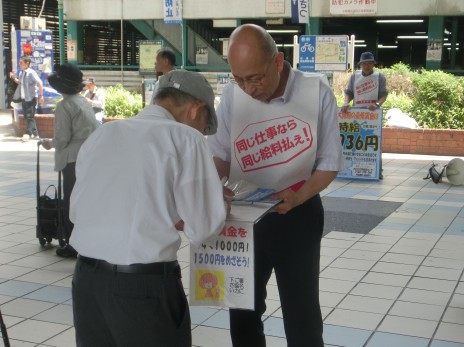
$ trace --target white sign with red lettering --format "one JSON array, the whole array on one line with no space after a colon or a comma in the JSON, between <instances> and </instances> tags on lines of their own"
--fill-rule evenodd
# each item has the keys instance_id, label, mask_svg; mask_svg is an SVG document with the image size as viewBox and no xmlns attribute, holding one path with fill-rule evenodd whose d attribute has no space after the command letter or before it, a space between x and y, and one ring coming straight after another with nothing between
<instances>
[{"instance_id":1,"label":"white sign with red lettering","mask_svg":"<svg viewBox=\"0 0 464 347\"><path fill-rule=\"evenodd\" d=\"M377 13L377 4L378 0L330 0L330 14L335 15L371 15Z\"/></svg>"},{"instance_id":2,"label":"white sign with red lettering","mask_svg":"<svg viewBox=\"0 0 464 347\"><path fill-rule=\"evenodd\" d=\"M248 203L244 205L232 205L232 209L224 227L217 237L205 243L200 247L190 246L190 275L189 298L190 305L199 306L203 305L247 309L254 309L254 255L253 228L255 221L259 220L275 204L263 204Z\"/></svg>"},{"instance_id":3,"label":"white sign with red lettering","mask_svg":"<svg viewBox=\"0 0 464 347\"><path fill-rule=\"evenodd\" d=\"M290 115L255 123L249 124L238 136L234 142L234 155L243 172L247 172L261 169L286 163L298 156L312 146L313 141L313 137L310 125L298 118Z\"/></svg>"}]
</instances>

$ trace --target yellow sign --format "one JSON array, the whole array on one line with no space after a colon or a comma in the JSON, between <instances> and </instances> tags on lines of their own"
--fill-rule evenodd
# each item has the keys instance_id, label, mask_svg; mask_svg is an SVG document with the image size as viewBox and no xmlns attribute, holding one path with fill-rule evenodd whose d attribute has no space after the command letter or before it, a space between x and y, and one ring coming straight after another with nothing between
<instances>
[{"instance_id":1,"label":"yellow sign","mask_svg":"<svg viewBox=\"0 0 464 347\"><path fill-rule=\"evenodd\" d=\"M195 300L201 300L224 301L224 272L216 270L197 270L195 273Z\"/></svg>"},{"instance_id":2,"label":"yellow sign","mask_svg":"<svg viewBox=\"0 0 464 347\"><path fill-rule=\"evenodd\" d=\"M155 71L154 66L158 50L162 48L162 41L154 41L144 40L139 42L139 75L155 75Z\"/></svg>"}]
</instances>

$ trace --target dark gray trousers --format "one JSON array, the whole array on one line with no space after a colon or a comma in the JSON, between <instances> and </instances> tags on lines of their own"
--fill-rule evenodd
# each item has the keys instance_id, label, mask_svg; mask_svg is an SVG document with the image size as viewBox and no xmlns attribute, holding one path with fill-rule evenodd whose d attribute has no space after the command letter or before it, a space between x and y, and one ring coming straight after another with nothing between
<instances>
[{"instance_id":1,"label":"dark gray trousers","mask_svg":"<svg viewBox=\"0 0 464 347\"><path fill-rule=\"evenodd\" d=\"M78 347L123 347L146 346L169 347L191 347L191 330L189 308L180 277L180 268L178 274L163 275L123 273L98 269L77 259L72 285L74 323L76 334L76 343Z\"/></svg>"},{"instance_id":2,"label":"dark gray trousers","mask_svg":"<svg viewBox=\"0 0 464 347\"><path fill-rule=\"evenodd\" d=\"M281 304L288 347L300 347L304 346L319 347L324 347L322 335L323 325L319 301L319 284L320 248L323 230L324 213L320 196L317 195L283 216L273 212L267 215L255 225L254 230L255 254L254 258L255 266L255 311L230 309L230 324L233 347L262 347L266 346L263 324L261 318L266 309L265 300L267 295L266 286L274 269L275 273Z\"/></svg>"}]
</instances>

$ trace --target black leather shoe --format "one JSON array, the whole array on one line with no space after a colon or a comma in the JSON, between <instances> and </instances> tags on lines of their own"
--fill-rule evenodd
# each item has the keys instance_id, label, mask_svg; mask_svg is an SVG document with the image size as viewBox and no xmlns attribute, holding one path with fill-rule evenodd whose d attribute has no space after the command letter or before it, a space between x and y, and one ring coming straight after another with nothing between
<instances>
[{"instance_id":1,"label":"black leather shoe","mask_svg":"<svg viewBox=\"0 0 464 347\"><path fill-rule=\"evenodd\" d=\"M77 257L78 253L77 252L73 247L68 244L61 248L58 248L56 251L56 255L62 257L66 258Z\"/></svg>"}]
</instances>

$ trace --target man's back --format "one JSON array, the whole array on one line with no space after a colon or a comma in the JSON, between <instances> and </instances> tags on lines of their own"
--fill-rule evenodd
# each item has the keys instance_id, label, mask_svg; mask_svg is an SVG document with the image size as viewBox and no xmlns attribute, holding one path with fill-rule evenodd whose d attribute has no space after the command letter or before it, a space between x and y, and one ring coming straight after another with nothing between
<instances>
[{"instance_id":1,"label":"man's back","mask_svg":"<svg viewBox=\"0 0 464 347\"><path fill-rule=\"evenodd\" d=\"M114 263L145 263L172 260L180 244L180 237L174 225L176 221L183 219L186 224L184 231L191 242L198 244L220 227L216 218L209 216L221 215L220 206L209 205L195 208L195 200L211 202L216 200L203 198L220 193L214 184L210 189L204 184L213 178L218 179L202 134L190 127L175 121L167 111L157 105L150 105L138 116L128 120L111 122L104 125L84 144L79 155L76 173L77 181L72 197L72 218L76 225L71 242L77 249L91 234L95 234L95 246L85 245L84 256L95 257ZM150 254L145 254L139 249L150 249ZM105 229L109 232L96 232Z\"/></svg>"}]
</instances>

